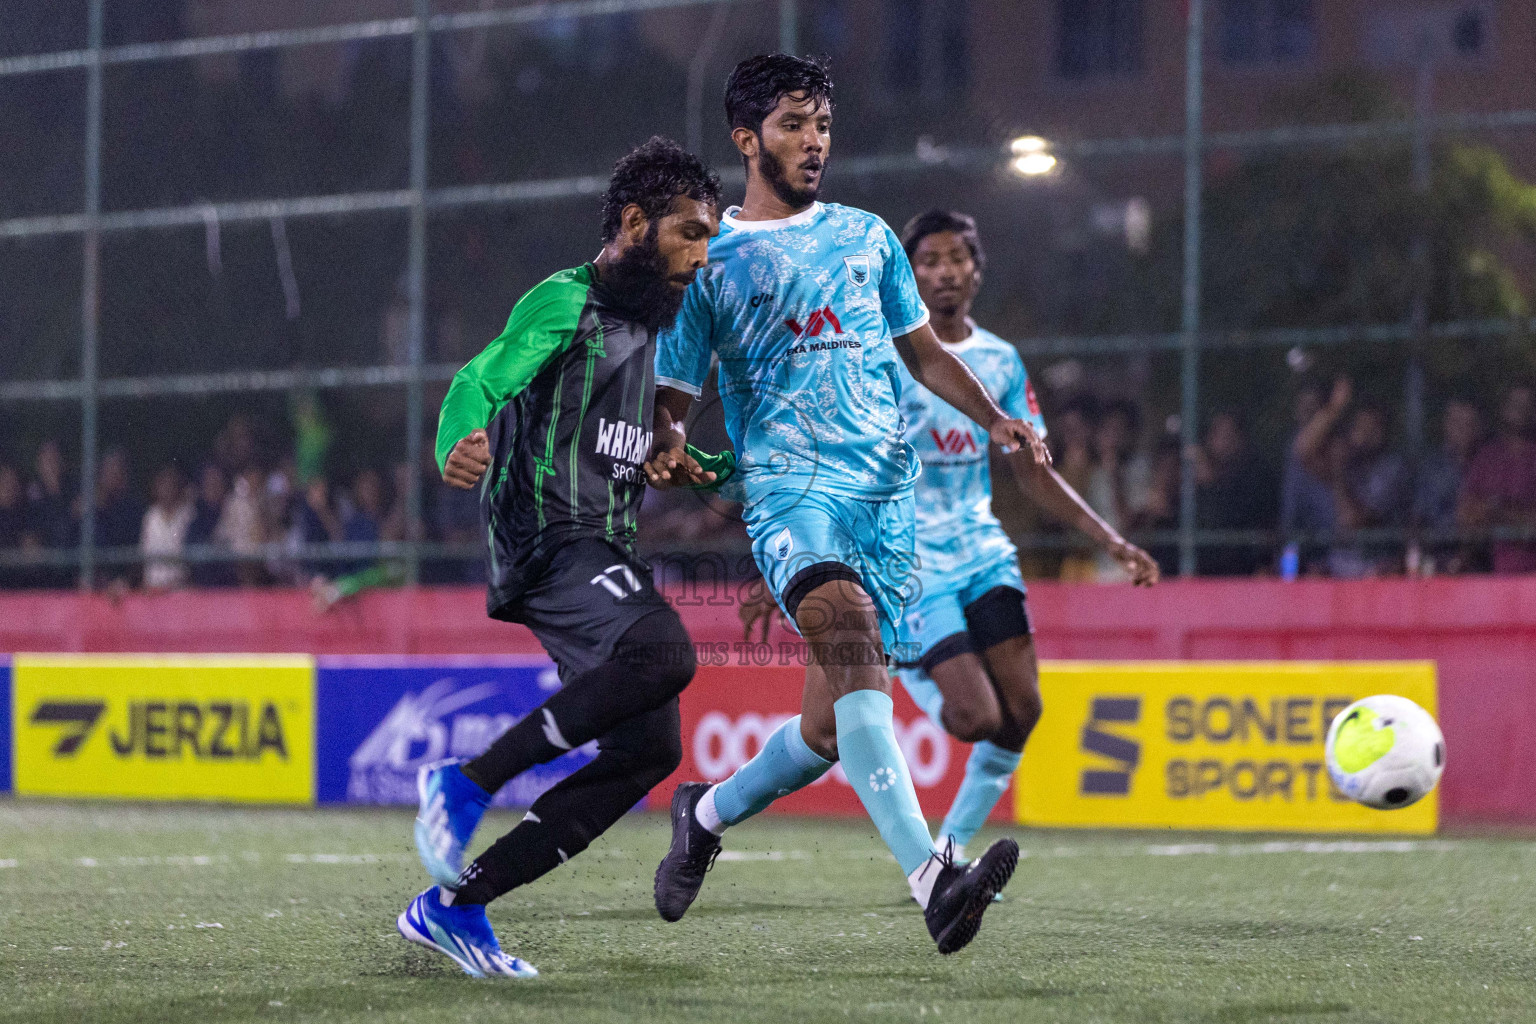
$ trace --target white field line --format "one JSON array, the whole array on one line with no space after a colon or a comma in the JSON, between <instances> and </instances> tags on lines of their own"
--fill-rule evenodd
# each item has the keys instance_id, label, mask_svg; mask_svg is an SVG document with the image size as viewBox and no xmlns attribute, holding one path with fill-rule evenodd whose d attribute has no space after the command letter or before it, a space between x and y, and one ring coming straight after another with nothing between
<instances>
[{"instance_id":1,"label":"white field line","mask_svg":"<svg viewBox=\"0 0 1536 1024\"><path fill-rule=\"evenodd\" d=\"M790 860L800 861L812 859L811 855L804 852L795 850L787 851L748 851L722 850L717 859L723 861L750 862L778 862Z\"/></svg>"},{"instance_id":2,"label":"white field line","mask_svg":"<svg viewBox=\"0 0 1536 1024\"><path fill-rule=\"evenodd\" d=\"M1201 856L1306 855L1320 856L1373 854L1445 853L1468 849L1475 845L1460 841L1427 839L1423 840L1325 840L1163 844L1130 844L1119 847L1102 844L1021 849L1020 857L1030 859L1129 857L1171 858ZM354 866L416 862L415 856L404 853L291 853L276 855L245 851L233 856L228 854L80 857L65 861L27 861L16 858L0 859L0 870L62 863L81 868L184 867L226 866L235 863L256 864L264 861L297 865ZM719 860L733 862L810 861L819 855L798 850L750 851L728 850L721 852ZM1536 851L1536 843L1524 842L1498 845L1515 846L1526 852ZM594 851L596 855L628 859L623 851ZM872 853L844 855L849 859L871 859Z\"/></svg>"},{"instance_id":3,"label":"white field line","mask_svg":"<svg viewBox=\"0 0 1536 1024\"><path fill-rule=\"evenodd\" d=\"M1044 859L1086 857L1143 857L1234 856L1292 854L1315 855L1450 852L1465 848L1467 844L1446 840L1390 840L1372 841L1350 840L1312 841L1270 841L1255 843L1201 843L1113 846L1062 846L1046 849L1020 849L1021 858ZM1536 844L1515 844L1535 849Z\"/></svg>"}]
</instances>

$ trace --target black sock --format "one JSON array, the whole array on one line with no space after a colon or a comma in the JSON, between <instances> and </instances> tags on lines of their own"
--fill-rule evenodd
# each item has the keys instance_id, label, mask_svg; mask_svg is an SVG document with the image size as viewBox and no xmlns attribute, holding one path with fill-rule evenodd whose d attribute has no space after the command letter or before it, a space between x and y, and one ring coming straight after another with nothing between
<instances>
[{"instance_id":1,"label":"black sock","mask_svg":"<svg viewBox=\"0 0 1536 1024\"><path fill-rule=\"evenodd\" d=\"M488 750L462 767L463 773L488 793L494 793L510 780L535 765L545 763L614 729L621 723L652 710L675 698L692 678L695 665L692 644L675 613L668 608L648 615L632 625L616 646L613 658L577 677L492 743Z\"/></svg>"},{"instance_id":2,"label":"black sock","mask_svg":"<svg viewBox=\"0 0 1536 1024\"><path fill-rule=\"evenodd\" d=\"M581 852L680 765L682 752L678 703L674 697L666 705L629 720L601 739L601 751L596 759L541 795L521 822L466 867L458 880L454 904L486 904L514 888L535 880Z\"/></svg>"}]
</instances>

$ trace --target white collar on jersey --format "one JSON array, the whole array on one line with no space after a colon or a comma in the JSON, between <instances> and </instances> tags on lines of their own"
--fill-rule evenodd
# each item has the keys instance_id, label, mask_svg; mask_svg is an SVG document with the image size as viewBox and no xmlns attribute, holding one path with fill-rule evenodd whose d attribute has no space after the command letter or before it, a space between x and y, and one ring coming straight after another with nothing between
<instances>
[{"instance_id":1,"label":"white collar on jersey","mask_svg":"<svg viewBox=\"0 0 1536 1024\"><path fill-rule=\"evenodd\" d=\"M952 352L962 352L978 344L982 341L979 329L973 320L968 317L966 322L971 331L967 337L958 342L951 343L940 340L945 349Z\"/></svg>"},{"instance_id":2,"label":"white collar on jersey","mask_svg":"<svg viewBox=\"0 0 1536 1024\"><path fill-rule=\"evenodd\" d=\"M733 206L727 209L720 220L734 230L749 231L771 230L805 224L819 217L824 208L820 202L814 202L809 208L789 217L771 220L740 221L736 216L742 209L738 206Z\"/></svg>"}]
</instances>

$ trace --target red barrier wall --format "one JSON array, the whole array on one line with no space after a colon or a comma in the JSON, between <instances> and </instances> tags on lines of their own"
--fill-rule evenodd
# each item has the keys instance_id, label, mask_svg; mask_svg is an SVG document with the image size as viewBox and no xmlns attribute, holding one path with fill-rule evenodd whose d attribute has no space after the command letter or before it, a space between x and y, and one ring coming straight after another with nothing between
<instances>
[{"instance_id":1,"label":"red barrier wall","mask_svg":"<svg viewBox=\"0 0 1536 1024\"><path fill-rule=\"evenodd\" d=\"M1447 822L1494 821L1536 823L1536 618L1536 577L1355 581L1174 581L1145 592L1126 587L1037 584L1030 591L1041 655L1050 658L1149 659L1432 659L1439 665L1441 719L1450 752L1441 812ZM73 594L0 595L0 651L96 651L386 653L532 653L539 648L526 629L488 621L478 587L372 593L321 618L312 613L307 594L295 592L194 592L129 596L120 601ZM795 691L799 672L775 669L771 685L745 683L728 670L706 670L689 693L690 713L702 718L712 688L747 685L752 695ZM698 604L680 608L696 640L727 645L739 638L732 606ZM912 719L911 705L901 704L897 718Z\"/></svg>"}]
</instances>

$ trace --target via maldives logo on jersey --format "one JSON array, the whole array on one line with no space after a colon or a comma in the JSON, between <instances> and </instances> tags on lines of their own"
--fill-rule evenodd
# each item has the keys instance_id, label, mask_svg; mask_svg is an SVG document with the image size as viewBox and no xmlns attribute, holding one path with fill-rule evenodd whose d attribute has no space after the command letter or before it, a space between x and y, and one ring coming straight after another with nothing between
<instances>
[{"instance_id":1,"label":"via maldives logo on jersey","mask_svg":"<svg viewBox=\"0 0 1536 1024\"><path fill-rule=\"evenodd\" d=\"M838 318L830 306L825 306L812 312L803 325L792 317L785 319L785 324L797 339L816 338L830 325L834 334L842 334L843 330Z\"/></svg>"},{"instance_id":2,"label":"via maldives logo on jersey","mask_svg":"<svg viewBox=\"0 0 1536 1024\"><path fill-rule=\"evenodd\" d=\"M940 453L948 455L979 454L978 447L970 430L961 428L953 428L941 434L937 428L930 428L931 438Z\"/></svg>"}]
</instances>

